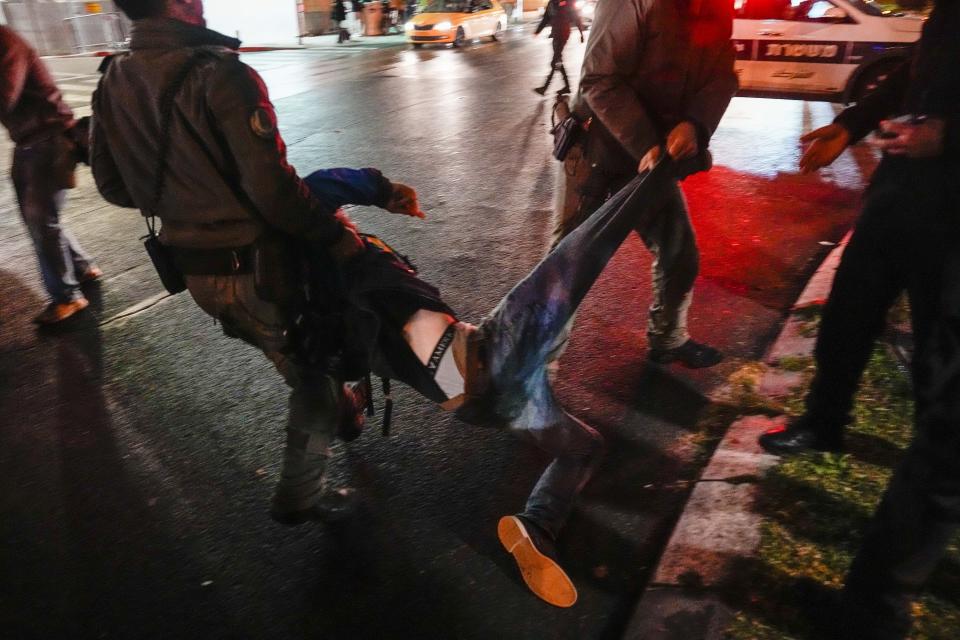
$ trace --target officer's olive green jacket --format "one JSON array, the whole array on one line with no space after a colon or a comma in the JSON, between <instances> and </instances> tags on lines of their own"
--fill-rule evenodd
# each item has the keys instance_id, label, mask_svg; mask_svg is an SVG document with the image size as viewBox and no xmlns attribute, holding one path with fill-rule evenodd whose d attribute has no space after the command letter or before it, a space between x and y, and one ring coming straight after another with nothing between
<instances>
[{"instance_id":1,"label":"officer's olive green jacket","mask_svg":"<svg viewBox=\"0 0 960 640\"><path fill-rule=\"evenodd\" d=\"M264 83L257 73L238 59L238 41L207 29L172 20L152 19L137 21L132 31L130 52L116 56L103 65L103 75L93 99L93 121L91 129L91 164L99 191L111 203L148 212L152 209L161 138L168 137L170 146L165 190L157 212L162 221L162 240L169 245L188 248L229 248L250 245L267 226L322 242L338 238L342 228L333 211L316 200L286 160L286 151ZM201 58L176 96L169 132L161 132L161 98L189 57L200 53Z\"/></svg>"}]
</instances>

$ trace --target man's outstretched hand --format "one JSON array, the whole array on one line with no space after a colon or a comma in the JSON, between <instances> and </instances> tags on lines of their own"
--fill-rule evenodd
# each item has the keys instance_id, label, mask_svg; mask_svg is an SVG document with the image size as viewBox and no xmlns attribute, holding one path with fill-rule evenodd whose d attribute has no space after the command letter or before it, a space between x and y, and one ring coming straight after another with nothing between
<instances>
[{"instance_id":1,"label":"man's outstretched hand","mask_svg":"<svg viewBox=\"0 0 960 640\"><path fill-rule=\"evenodd\" d=\"M850 134L846 128L839 124L834 123L810 132L800 138L801 143L810 143L804 152L799 162L801 173L808 174L830 164L839 157L849 144L850 140Z\"/></svg>"},{"instance_id":2,"label":"man's outstretched hand","mask_svg":"<svg viewBox=\"0 0 960 640\"><path fill-rule=\"evenodd\" d=\"M390 199L385 209L390 212L420 218L425 218L425 213L420 210L416 191L412 187L399 183L393 183L393 191Z\"/></svg>"}]
</instances>

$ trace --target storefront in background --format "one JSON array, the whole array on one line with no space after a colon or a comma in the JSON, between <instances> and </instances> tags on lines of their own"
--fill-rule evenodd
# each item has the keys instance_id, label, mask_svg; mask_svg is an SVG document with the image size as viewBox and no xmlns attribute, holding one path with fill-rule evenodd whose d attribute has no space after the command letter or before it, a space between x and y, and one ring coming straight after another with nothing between
<instances>
[{"instance_id":1,"label":"storefront in background","mask_svg":"<svg viewBox=\"0 0 960 640\"><path fill-rule=\"evenodd\" d=\"M244 45L296 44L300 31L298 20L298 0L203 0L208 28L242 39Z\"/></svg>"}]
</instances>

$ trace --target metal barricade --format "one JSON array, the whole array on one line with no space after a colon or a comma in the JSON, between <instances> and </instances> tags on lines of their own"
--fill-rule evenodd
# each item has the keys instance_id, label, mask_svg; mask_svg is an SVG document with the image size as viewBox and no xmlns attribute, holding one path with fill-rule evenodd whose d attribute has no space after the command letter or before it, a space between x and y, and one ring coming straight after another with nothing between
<instances>
[{"instance_id":1,"label":"metal barricade","mask_svg":"<svg viewBox=\"0 0 960 640\"><path fill-rule=\"evenodd\" d=\"M125 23L119 13L97 13L68 17L63 20L70 26L74 39L74 49L77 53L94 50L120 49L125 47L128 39Z\"/></svg>"},{"instance_id":2,"label":"metal barricade","mask_svg":"<svg viewBox=\"0 0 960 640\"><path fill-rule=\"evenodd\" d=\"M112 0L102 0L98 2L87 2L80 0L65 0L54 2L31 0L0 0L0 6L5 22L22 36L42 55L60 55L71 54L99 48L110 49L123 45L129 31L129 21L118 13Z\"/></svg>"}]
</instances>

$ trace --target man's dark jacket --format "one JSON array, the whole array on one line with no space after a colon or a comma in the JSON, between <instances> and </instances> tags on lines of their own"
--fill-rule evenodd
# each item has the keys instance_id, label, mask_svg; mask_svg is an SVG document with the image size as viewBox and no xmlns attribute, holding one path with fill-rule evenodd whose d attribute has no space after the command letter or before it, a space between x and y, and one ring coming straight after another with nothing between
<instances>
[{"instance_id":1,"label":"man's dark jacket","mask_svg":"<svg viewBox=\"0 0 960 640\"><path fill-rule=\"evenodd\" d=\"M65 103L51 76L36 53L25 40L8 27L0 26L0 121L7 129L12 140L18 144L27 144L63 133L74 125L73 113Z\"/></svg>"},{"instance_id":2,"label":"man's dark jacket","mask_svg":"<svg viewBox=\"0 0 960 640\"><path fill-rule=\"evenodd\" d=\"M565 43L569 38L572 27L576 26L582 35L584 28L581 18L574 5L572 0L550 0L545 10L543 17L535 30L535 34L538 34L548 26L552 27L550 37L561 40Z\"/></svg>"},{"instance_id":3,"label":"man's dark jacket","mask_svg":"<svg viewBox=\"0 0 960 640\"><path fill-rule=\"evenodd\" d=\"M166 19L137 20L132 31L130 52L109 61L93 99L93 122L91 132L91 164L99 191L108 201L121 206L151 210L161 137L168 136L170 146L165 191L157 212L163 223L162 241L172 246L203 249L232 248L250 245L267 226L321 243L334 242L342 232L342 223L334 215L336 209L317 200L287 162L285 145L277 130L275 113L261 77L238 58L239 41L204 28ZM170 131L161 133L161 97L190 57L201 56L176 97Z\"/></svg>"},{"instance_id":4,"label":"man's dark jacket","mask_svg":"<svg viewBox=\"0 0 960 640\"><path fill-rule=\"evenodd\" d=\"M585 56L579 95L574 108L580 116L594 116L601 126L591 138L611 138L618 144L604 150L607 164L624 171L631 170L650 148L662 142L670 131L682 121L690 121L696 126L701 149L705 149L738 86L734 67L735 53L730 39L732 31L732 3L727 0L599 0Z\"/></svg>"},{"instance_id":5,"label":"man's dark jacket","mask_svg":"<svg viewBox=\"0 0 960 640\"><path fill-rule=\"evenodd\" d=\"M946 122L946 135L943 159L952 164L960 164L960 76L957 72L957 66L960 62L960 0L942 0L936 3L934 10L924 26L922 36L911 61L905 63L891 73L879 88L856 105L845 110L835 119L851 133L852 142L858 141L877 128L882 119L907 114L940 118Z\"/></svg>"}]
</instances>

